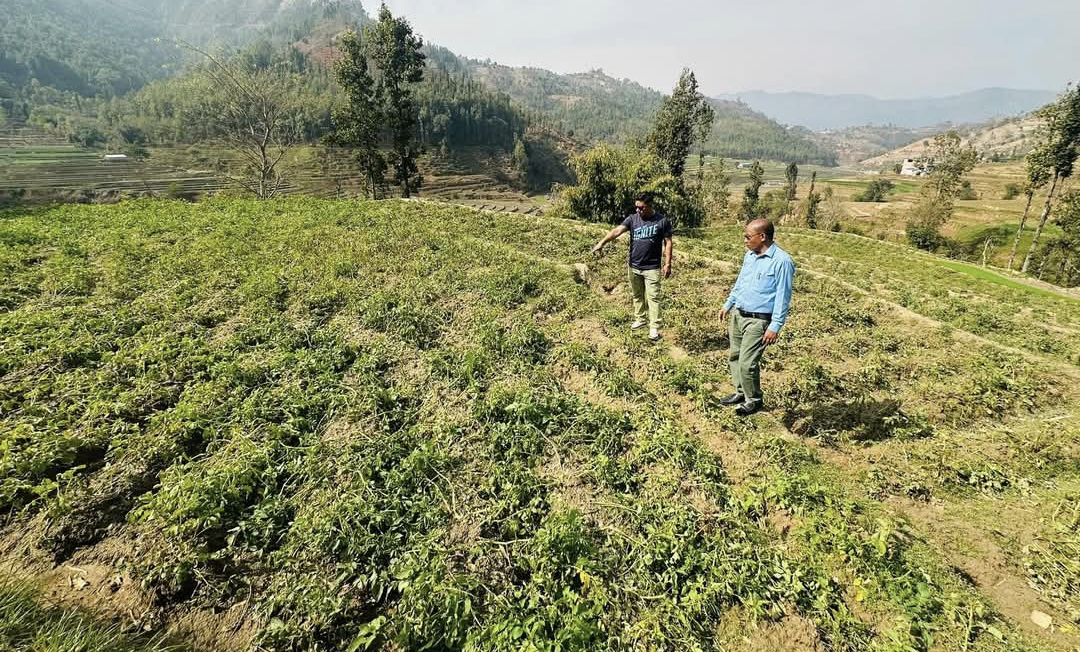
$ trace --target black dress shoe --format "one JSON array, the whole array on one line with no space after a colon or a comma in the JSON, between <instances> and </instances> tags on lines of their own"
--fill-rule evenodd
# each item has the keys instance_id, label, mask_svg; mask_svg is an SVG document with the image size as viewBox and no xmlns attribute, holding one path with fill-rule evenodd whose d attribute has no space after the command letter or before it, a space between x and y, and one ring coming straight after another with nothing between
<instances>
[{"instance_id":1,"label":"black dress shoe","mask_svg":"<svg viewBox=\"0 0 1080 652\"><path fill-rule=\"evenodd\" d=\"M729 406L739 405L745 402L745 398L744 395L736 393L725 397L719 400L720 405Z\"/></svg>"},{"instance_id":2,"label":"black dress shoe","mask_svg":"<svg viewBox=\"0 0 1080 652\"><path fill-rule=\"evenodd\" d=\"M754 404L747 404L745 403L736 408L735 414L739 416L749 416L761 410L763 406L761 402Z\"/></svg>"}]
</instances>

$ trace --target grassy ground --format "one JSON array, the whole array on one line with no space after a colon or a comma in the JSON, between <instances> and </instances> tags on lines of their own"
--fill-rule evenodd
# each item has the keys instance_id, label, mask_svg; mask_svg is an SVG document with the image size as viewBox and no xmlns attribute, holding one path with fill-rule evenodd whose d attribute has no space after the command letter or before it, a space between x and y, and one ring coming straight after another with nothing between
<instances>
[{"instance_id":1,"label":"grassy ground","mask_svg":"<svg viewBox=\"0 0 1080 652\"><path fill-rule=\"evenodd\" d=\"M1061 295L1057 293L1051 292L1019 282L992 270L969 264L952 261L941 261L942 266L971 275L977 278L990 281L1017 290L1051 299L1060 299Z\"/></svg>"},{"instance_id":2,"label":"grassy ground","mask_svg":"<svg viewBox=\"0 0 1080 652\"><path fill-rule=\"evenodd\" d=\"M179 652L184 648L164 643L160 638L145 639L130 635L114 624L98 622L89 614L44 604L40 595L28 587L9 582L0 584L0 648L13 652Z\"/></svg>"},{"instance_id":3,"label":"grassy ground","mask_svg":"<svg viewBox=\"0 0 1080 652\"><path fill-rule=\"evenodd\" d=\"M1022 162L980 164L968 177L979 199L957 201L953 216L943 229L945 235L968 245L981 260L982 245L990 238L991 244L987 251L987 263L1003 269L1007 266L1015 233L1026 204L1026 196L1022 195L1009 200L1003 199L1007 183L1022 185L1024 172ZM896 242L905 242L905 225L910 218L909 213L917 202L924 181L890 174L870 176L849 173L819 179L818 192L831 187L836 204L826 209L835 214L844 230ZM854 197L863 192L873 179L886 178L896 184L885 203L855 202ZM1028 250L1043 207L1044 195L1036 195L1018 251L1017 266ZM803 199L809 191L806 175L801 174L798 195ZM1054 237L1059 231L1051 221L1044 230L1045 237Z\"/></svg>"},{"instance_id":4,"label":"grassy ground","mask_svg":"<svg viewBox=\"0 0 1080 652\"><path fill-rule=\"evenodd\" d=\"M294 201L130 202L115 206L27 209L0 214L0 496L6 517L0 553L66 602L124 587L95 604L98 613L124 621L129 611L206 649L310 649L1067 650L1077 646L1078 522L1077 305L953 270L926 255L913 266L908 250L843 234L785 230L782 242L800 266L792 317L764 369L768 411L742 421L716 401L727 392L726 334L715 318L742 256L738 229L713 229L678 239L676 277L666 283L665 343L656 346L629 332L623 252L596 261L586 255L603 227L415 202ZM1036 609L1053 619L1047 630L1031 622Z\"/></svg>"}]
</instances>

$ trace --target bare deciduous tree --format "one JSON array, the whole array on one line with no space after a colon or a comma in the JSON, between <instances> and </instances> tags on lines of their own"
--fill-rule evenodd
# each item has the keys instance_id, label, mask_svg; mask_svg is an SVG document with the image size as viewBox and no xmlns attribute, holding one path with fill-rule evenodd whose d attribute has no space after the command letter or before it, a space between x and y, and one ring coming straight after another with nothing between
<instances>
[{"instance_id":1,"label":"bare deciduous tree","mask_svg":"<svg viewBox=\"0 0 1080 652\"><path fill-rule=\"evenodd\" d=\"M216 92L210 93L203 106L203 119L208 121L208 131L224 141L239 156L239 165L224 165L223 173L232 181L261 199L276 197L288 184L279 167L286 154L301 141L303 132L301 116L300 83L295 74L272 69L256 69L237 62L226 61L194 46L183 45L207 59L206 79Z\"/></svg>"}]
</instances>

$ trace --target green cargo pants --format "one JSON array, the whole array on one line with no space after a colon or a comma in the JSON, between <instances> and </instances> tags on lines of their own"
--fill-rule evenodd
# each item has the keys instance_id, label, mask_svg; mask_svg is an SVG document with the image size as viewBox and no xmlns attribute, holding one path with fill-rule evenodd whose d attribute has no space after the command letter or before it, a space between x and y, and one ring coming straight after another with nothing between
<instances>
[{"instance_id":1,"label":"green cargo pants","mask_svg":"<svg viewBox=\"0 0 1080 652\"><path fill-rule=\"evenodd\" d=\"M768 326L767 320L744 317L737 310L733 310L730 315L729 330L730 343L729 366L736 393L746 396L746 404L757 405L762 402L762 393L760 385L760 361L766 346L761 342Z\"/></svg>"},{"instance_id":2,"label":"green cargo pants","mask_svg":"<svg viewBox=\"0 0 1080 652\"><path fill-rule=\"evenodd\" d=\"M648 319L650 328L660 328L661 296L661 270L636 270L630 266L628 276L632 292L634 316L635 320L644 320L646 316L646 305L648 312Z\"/></svg>"}]
</instances>

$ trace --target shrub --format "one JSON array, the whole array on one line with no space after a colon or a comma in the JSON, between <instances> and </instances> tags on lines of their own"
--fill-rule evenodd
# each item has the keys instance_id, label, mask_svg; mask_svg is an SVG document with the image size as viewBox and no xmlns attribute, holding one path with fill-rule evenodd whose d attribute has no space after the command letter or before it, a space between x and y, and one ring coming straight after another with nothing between
<instances>
[{"instance_id":1,"label":"shrub","mask_svg":"<svg viewBox=\"0 0 1080 652\"><path fill-rule=\"evenodd\" d=\"M569 218L608 223L617 223L634 211L634 200L643 192L652 192L655 196L655 206L658 212L668 215L677 226L693 228L701 225L705 212L702 198L696 193L687 191L681 182L668 172L662 160L654 154L632 146L620 148L602 144L575 158L572 163L578 182L576 186L561 186L557 188L559 197L555 212Z\"/></svg>"},{"instance_id":2,"label":"shrub","mask_svg":"<svg viewBox=\"0 0 1080 652\"><path fill-rule=\"evenodd\" d=\"M854 201L859 202L885 202L887 194L895 187L892 181L885 179L877 179L870 182L865 191L854 196Z\"/></svg>"},{"instance_id":3,"label":"shrub","mask_svg":"<svg viewBox=\"0 0 1080 652\"><path fill-rule=\"evenodd\" d=\"M971 181L965 180L961 182L961 186L957 196L959 200L975 200L979 199L979 194L971 187Z\"/></svg>"},{"instance_id":4,"label":"shrub","mask_svg":"<svg viewBox=\"0 0 1080 652\"><path fill-rule=\"evenodd\" d=\"M934 251L946 245L948 241L937 229L931 225L910 222L906 224L905 234L907 239L910 244L917 248L929 251Z\"/></svg>"}]
</instances>

